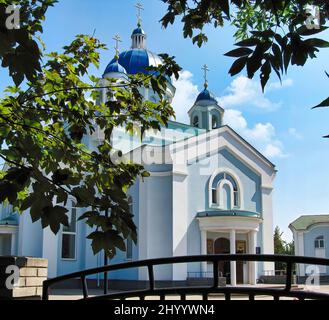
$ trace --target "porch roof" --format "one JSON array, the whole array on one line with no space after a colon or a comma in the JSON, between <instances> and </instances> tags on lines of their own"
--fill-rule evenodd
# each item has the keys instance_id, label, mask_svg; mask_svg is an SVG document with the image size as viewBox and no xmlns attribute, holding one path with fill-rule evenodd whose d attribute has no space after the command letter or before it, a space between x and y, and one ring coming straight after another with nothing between
<instances>
[{"instance_id":1,"label":"porch roof","mask_svg":"<svg viewBox=\"0 0 329 320\"><path fill-rule=\"evenodd\" d=\"M198 212L197 215L198 218L211 217L233 216L246 217L251 217L258 218L258 220L261 216L260 213L250 211L242 210L235 210L237 209L229 210L221 210L214 209L205 211L201 212Z\"/></svg>"},{"instance_id":2,"label":"porch roof","mask_svg":"<svg viewBox=\"0 0 329 320\"><path fill-rule=\"evenodd\" d=\"M317 224L325 223L329 223L329 216L328 214L324 214L322 215L303 215L298 218L289 225L289 227L299 231L307 230L310 226Z\"/></svg>"},{"instance_id":3,"label":"porch roof","mask_svg":"<svg viewBox=\"0 0 329 320\"><path fill-rule=\"evenodd\" d=\"M15 216L10 216L6 218L0 220L0 226L7 226L5 225L14 226L18 226L18 222Z\"/></svg>"}]
</instances>

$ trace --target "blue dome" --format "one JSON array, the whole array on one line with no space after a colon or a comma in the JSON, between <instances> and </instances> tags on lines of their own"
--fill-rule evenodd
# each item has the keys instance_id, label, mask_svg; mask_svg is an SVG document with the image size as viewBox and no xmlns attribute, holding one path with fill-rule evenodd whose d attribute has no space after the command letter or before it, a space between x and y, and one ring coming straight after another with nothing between
<instances>
[{"instance_id":1,"label":"blue dome","mask_svg":"<svg viewBox=\"0 0 329 320\"><path fill-rule=\"evenodd\" d=\"M133 32L132 35L138 35L139 34L146 35L145 31L140 27L136 28Z\"/></svg>"},{"instance_id":2,"label":"blue dome","mask_svg":"<svg viewBox=\"0 0 329 320\"><path fill-rule=\"evenodd\" d=\"M215 97L209 90L205 88L198 96L196 100L196 102L202 101L204 100L208 100L213 101L217 103L217 101Z\"/></svg>"},{"instance_id":3,"label":"blue dome","mask_svg":"<svg viewBox=\"0 0 329 320\"><path fill-rule=\"evenodd\" d=\"M109 65L107 67L104 73L104 75L108 73L120 73L127 74L127 72L125 68L115 59L113 59Z\"/></svg>"},{"instance_id":4,"label":"blue dome","mask_svg":"<svg viewBox=\"0 0 329 320\"><path fill-rule=\"evenodd\" d=\"M146 49L132 49L121 53L119 57L119 64L125 69L127 73L133 75L139 73L152 74L152 71L146 70L147 67L152 66L159 66L162 62L161 58L157 55ZM109 66L115 62L115 58L110 62Z\"/></svg>"}]
</instances>

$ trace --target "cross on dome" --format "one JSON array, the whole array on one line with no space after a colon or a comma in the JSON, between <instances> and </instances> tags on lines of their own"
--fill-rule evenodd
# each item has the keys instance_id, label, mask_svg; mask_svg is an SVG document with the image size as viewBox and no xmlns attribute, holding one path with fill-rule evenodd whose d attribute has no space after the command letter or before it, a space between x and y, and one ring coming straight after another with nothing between
<instances>
[{"instance_id":1,"label":"cross on dome","mask_svg":"<svg viewBox=\"0 0 329 320\"><path fill-rule=\"evenodd\" d=\"M116 35L112 38L115 42L116 43L114 49L115 47L116 54L115 56L116 60L119 60L119 43L122 42L122 41L119 35Z\"/></svg>"},{"instance_id":2,"label":"cross on dome","mask_svg":"<svg viewBox=\"0 0 329 320\"><path fill-rule=\"evenodd\" d=\"M138 11L137 15L138 21L138 27L141 27L142 23L142 21L141 14L144 9L143 5L141 3L138 3L135 5L135 9L136 7Z\"/></svg>"},{"instance_id":3,"label":"cross on dome","mask_svg":"<svg viewBox=\"0 0 329 320\"><path fill-rule=\"evenodd\" d=\"M206 64L202 67L202 69L204 72L204 81L205 79L204 87L207 88L208 86L208 81L207 77L208 73L210 70Z\"/></svg>"}]
</instances>

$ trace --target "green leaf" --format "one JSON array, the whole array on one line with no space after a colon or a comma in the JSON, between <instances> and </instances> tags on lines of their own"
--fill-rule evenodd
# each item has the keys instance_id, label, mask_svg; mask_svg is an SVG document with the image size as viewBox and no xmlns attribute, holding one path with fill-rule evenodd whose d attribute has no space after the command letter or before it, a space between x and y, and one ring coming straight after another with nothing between
<instances>
[{"instance_id":1,"label":"green leaf","mask_svg":"<svg viewBox=\"0 0 329 320\"><path fill-rule=\"evenodd\" d=\"M44 214L43 209L47 207L52 207L52 202L47 198L43 197L39 197L33 200L35 201L33 202L30 210L30 214L33 222L35 222L41 219L41 216Z\"/></svg>"},{"instance_id":2,"label":"green leaf","mask_svg":"<svg viewBox=\"0 0 329 320\"><path fill-rule=\"evenodd\" d=\"M225 56L234 57L248 56L249 55L254 51L248 48L237 48L239 49L235 49L224 54Z\"/></svg>"},{"instance_id":3,"label":"green leaf","mask_svg":"<svg viewBox=\"0 0 329 320\"><path fill-rule=\"evenodd\" d=\"M260 76L261 80L261 84L263 92L264 92L265 87L269 79L271 71L271 67L270 62L268 59L263 65L261 69L261 74Z\"/></svg>"},{"instance_id":4,"label":"green leaf","mask_svg":"<svg viewBox=\"0 0 329 320\"><path fill-rule=\"evenodd\" d=\"M50 207L45 207L43 210L43 214L41 217L42 227L45 228L49 226L53 233L56 234L59 232L61 225L67 226L68 228L69 224L68 217L66 214L69 210L65 208L60 206L51 207L49 206Z\"/></svg>"},{"instance_id":5,"label":"green leaf","mask_svg":"<svg viewBox=\"0 0 329 320\"><path fill-rule=\"evenodd\" d=\"M329 97L323 101L319 104L313 107L312 109L322 107L329 107Z\"/></svg>"},{"instance_id":6,"label":"green leaf","mask_svg":"<svg viewBox=\"0 0 329 320\"><path fill-rule=\"evenodd\" d=\"M306 45L320 48L328 48L329 46L329 42L322 39L314 38L310 39L308 39L303 42L306 44Z\"/></svg>"},{"instance_id":7,"label":"green leaf","mask_svg":"<svg viewBox=\"0 0 329 320\"><path fill-rule=\"evenodd\" d=\"M142 177L150 177L151 176L149 172L147 171L143 171L142 173Z\"/></svg>"},{"instance_id":8,"label":"green leaf","mask_svg":"<svg viewBox=\"0 0 329 320\"><path fill-rule=\"evenodd\" d=\"M256 38L248 38L250 39L246 39L239 42L235 44L236 46L245 47L250 47L257 46L260 42L260 40Z\"/></svg>"},{"instance_id":9,"label":"green leaf","mask_svg":"<svg viewBox=\"0 0 329 320\"><path fill-rule=\"evenodd\" d=\"M233 76L239 73L243 70L246 65L248 58L249 57L242 57L238 59L232 64L232 65L229 71L229 73L232 77Z\"/></svg>"},{"instance_id":10,"label":"green leaf","mask_svg":"<svg viewBox=\"0 0 329 320\"><path fill-rule=\"evenodd\" d=\"M288 67L290 63L292 54L291 46L289 44L284 51L284 64L285 72L287 72Z\"/></svg>"},{"instance_id":11,"label":"green leaf","mask_svg":"<svg viewBox=\"0 0 329 320\"><path fill-rule=\"evenodd\" d=\"M306 28L308 27L304 25L297 29L297 33L303 36L308 36L313 35L319 33L328 29L328 27L326 26L322 26L318 28Z\"/></svg>"}]
</instances>

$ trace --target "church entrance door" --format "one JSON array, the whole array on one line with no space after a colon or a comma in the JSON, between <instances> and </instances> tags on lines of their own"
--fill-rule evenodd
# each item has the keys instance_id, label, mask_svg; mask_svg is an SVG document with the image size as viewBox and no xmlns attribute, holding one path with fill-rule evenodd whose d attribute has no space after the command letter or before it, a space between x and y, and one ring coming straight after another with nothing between
<instances>
[{"instance_id":1,"label":"church entrance door","mask_svg":"<svg viewBox=\"0 0 329 320\"><path fill-rule=\"evenodd\" d=\"M230 252L230 242L231 241L226 238L219 238L215 241L214 246L214 250L215 254L229 254ZM226 277L227 281L227 283L230 283L230 262L228 261L223 261L219 262L219 276L224 277Z\"/></svg>"}]
</instances>

